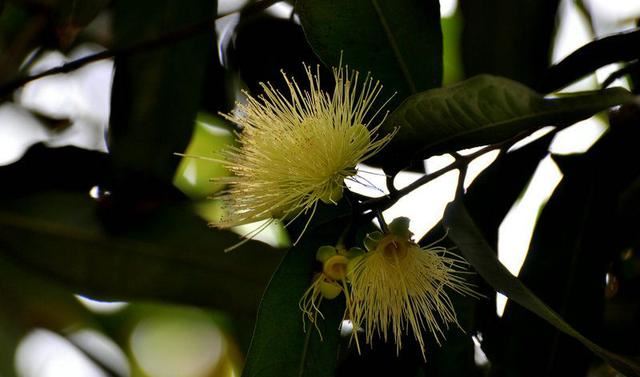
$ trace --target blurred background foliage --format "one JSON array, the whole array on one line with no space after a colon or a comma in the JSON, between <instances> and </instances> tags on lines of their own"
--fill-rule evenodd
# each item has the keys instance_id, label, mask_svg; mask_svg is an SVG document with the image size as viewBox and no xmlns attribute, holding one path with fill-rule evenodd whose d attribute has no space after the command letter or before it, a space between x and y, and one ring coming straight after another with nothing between
<instances>
[{"instance_id":1,"label":"blurred background foliage","mask_svg":"<svg viewBox=\"0 0 640 377\"><path fill-rule=\"evenodd\" d=\"M331 325L340 319L342 302L328 308L324 343L301 333L297 301L308 284L313 249L336 236L336 219L350 210L342 206L316 215L317 228L289 254L284 251L291 243L284 227L277 223L230 254L221 252L252 227L223 232L206 226L220 215L219 204L209 197L221 188L210 179L228 174L219 163L205 159L179 157L176 152L216 159L221 149L234 143L236 129L216 114L231 110L242 89L256 94L263 80L281 87L280 70L302 78L304 63L324 69L343 61L384 81L388 93L397 93L389 107L391 111L410 95L485 73L512 78L542 93L596 89L626 61L627 75L614 83L638 91L638 31L559 63L571 52L598 38L633 29L640 16L640 2L628 0L341 1L171 0L0 0L0 339L0 377L85 376L240 376L255 325L255 337L244 375L315 376L615 376L620 374L574 339L564 335L527 310L498 294L477 275L477 283L487 298L478 301L455 297L463 332L452 328L442 346L431 344L426 365L411 341L396 358L395 346L382 343L358 357ZM640 111L633 105L594 117L510 151L481 173L492 159L475 168L477 178L468 188L464 203L487 242L510 271L581 333L613 352L637 358L640 354L640 256L638 249L640 199L637 146ZM408 200L415 232L427 244L443 235L441 215L455 188L455 177L445 175ZM434 170L452 156L440 155L414 165L398 181ZM27 82L24 78L62 65L58 74ZM384 216L408 215L402 200ZM257 321L258 304L271 278Z\"/></svg>"}]
</instances>

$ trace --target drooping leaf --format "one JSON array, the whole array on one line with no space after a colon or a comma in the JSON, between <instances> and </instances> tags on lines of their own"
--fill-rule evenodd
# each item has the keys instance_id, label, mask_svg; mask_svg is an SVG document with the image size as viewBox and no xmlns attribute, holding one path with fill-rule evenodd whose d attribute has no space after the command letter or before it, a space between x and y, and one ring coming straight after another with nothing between
<instances>
[{"instance_id":1,"label":"drooping leaf","mask_svg":"<svg viewBox=\"0 0 640 377\"><path fill-rule=\"evenodd\" d=\"M628 359L607 350L587 338L570 325L564 321L562 317L543 302L518 279L511 274L498 260L496 254L487 243L462 204L457 201L450 203L445 211L445 225L449 231L448 235L457 245L467 261L471 264L487 283L499 292L505 295L510 299L534 313L561 331L577 340L622 373L631 376L640 376L640 365Z\"/></svg>"},{"instance_id":2,"label":"drooping leaf","mask_svg":"<svg viewBox=\"0 0 640 377\"><path fill-rule=\"evenodd\" d=\"M548 92L557 90L572 83L606 65L623 61L631 61L638 58L638 52L626 47L640 43L640 29L634 29L636 30L623 32L605 37L586 44L572 53L560 62L550 67L544 78L534 86L542 91Z\"/></svg>"},{"instance_id":3,"label":"drooping leaf","mask_svg":"<svg viewBox=\"0 0 640 377\"><path fill-rule=\"evenodd\" d=\"M540 161L548 152L548 146L554 134L548 134L526 146L502 155L476 178L468 188L464 197L465 206L477 221L477 225L491 246L497 247L498 229L504 218L531 178ZM495 295L493 289L480 279L475 279L476 290L487 297L485 299L477 300L453 296L460 321L467 334L460 335L455 330L447 334L447 341L440 347L434 347L431 352L432 356L428 365L433 374L454 376L459 375L472 375L479 371L473 356L475 351L469 335L477 332L482 334L482 348L492 366L494 365L494 353L501 352L502 329L496 314ZM419 242L423 245L428 245L438 241L446 233L441 222ZM446 239L438 244L452 249L455 244L448 244ZM459 355L456 363L451 362L452 353ZM472 356L463 363L465 351Z\"/></svg>"},{"instance_id":4,"label":"drooping leaf","mask_svg":"<svg viewBox=\"0 0 640 377\"><path fill-rule=\"evenodd\" d=\"M391 132L398 128L397 134L381 156L400 155L396 159L406 162L416 159L423 159L440 152L462 149L501 141L517 135L525 131L531 131L549 125L563 126L569 125L615 105L631 102L634 97L627 91L618 87L599 92L584 92L571 95L548 99L521 84L504 78L487 75L480 75L449 87L431 90L409 97L388 117L383 126L385 132Z\"/></svg>"},{"instance_id":5,"label":"drooping leaf","mask_svg":"<svg viewBox=\"0 0 640 377\"><path fill-rule=\"evenodd\" d=\"M329 66L337 66L342 53L342 61L363 74L369 72L390 89L385 96L397 90L399 101L411 94L440 86L442 79L442 34L440 24L439 2L434 0L398 0L394 1L366 0L299 0L296 5L307 39L318 56Z\"/></svg>"},{"instance_id":6,"label":"drooping leaf","mask_svg":"<svg viewBox=\"0 0 640 377\"><path fill-rule=\"evenodd\" d=\"M261 302L256 325L242 377L296 376L305 377L329 377L334 375L338 354L338 345L340 338L338 330L344 309L344 301L340 298L323 302L321 308L324 319L318 317L318 324L323 340L312 324L306 323L306 334L303 330L303 318L298 302L311 284L316 264L314 255L320 246L335 243L342 229L334 221L321 227L308 231L300 244L289 251L271 280Z\"/></svg>"},{"instance_id":7,"label":"drooping leaf","mask_svg":"<svg viewBox=\"0 0 640 377\"><path fill-rule=\"evenodd\" d=\"M529 252L519 274L519 279L546 303L583 334L592 338L600 333L602 326L604 291L604 279L609 255L606 251L611 232L605 230L611 223L611 196L603 196L594 183L594 173L598 167L583 163L580 171L563 172L564 176L549 202L545 206L537 223ZM591 359L590 353L575 340L562 336L533 314L520 306L509 301L502 318L504 332L501 340L503 344L500 363L512 373L520 373L524 375L543 375L584 376Z\"/></svg>"},{"instance_id":8,"label":"drooping leaf","mask_svg":"<svg viewBox=\"0 0 640 377\"><path fill-rule=\"evenodd\" d=\"M615 257L626 247L619 236L620 228L615 220L620 192L640 171L638 165L630 165L623 169L611 169L634 158L634 146L640 134L635 124L613 126L586 154L571 156L554 156L563 174L563 178L551 198L542 211L534 232L530 248L519 275L520 280L553 309L588 338L602 338L605 313L605 283L603 279ZM575 341L565 337L519 306L508 304L502 319L505 324L504 343L504 362L513 370L535 375L545 375L584 376L591 361L588 352ZM614 341L609 345L619 350L624 350ZM610 306L609 312L616 310Z\"/></svg>"},{"instance_id":9,"label":"drooping leaf","mask_svg":"<svg viewBox=\"0 0 640 377\"><path fill-rule=\"evenodd\" d=\"M47 192L19 198L4 199L0 204L0 241L3 246L1 253L13 263L64 284L72 291L100 299L111 300L151 299L221 308L243 316L253 316L260 296L282 255L265 244L251 241L231 253L223 253L223 249L239 241L238 235L210 229L204 221L197 218L186 204L158 208L149 216L115 233L107 231L96 218L96 202L86 194Z\"/></svg>"}]
</instances>

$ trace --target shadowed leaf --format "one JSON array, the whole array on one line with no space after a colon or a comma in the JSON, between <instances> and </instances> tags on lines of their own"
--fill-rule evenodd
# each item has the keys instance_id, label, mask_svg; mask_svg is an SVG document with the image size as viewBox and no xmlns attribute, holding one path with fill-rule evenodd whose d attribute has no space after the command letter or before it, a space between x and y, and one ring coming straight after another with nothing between
<instances>
[{"instance_id":1,"label":"shadowed leaf","mask_svg":"<svg viewBox=\"0 0 640 377\"><path fill-rule=\"evenodd\" d=\"M238 236L231 233L212 230L185 205L178 205L156 209L151 216L116 234L106 231L95 216L96 202L86 194L57 193L51 192L1 202L0 215L0 239L3 255L18 265L66 285L75 292L106 300L152 299L221 308L246 316L252 316L256 309L260 295L281 257L280 253L261 243L249 242L232 253L224 253L222 249L239 241Z\"/></svg>"},{"instance_id":2,"label":"shadowed leaf","mask_svg":"<svg viewBox=\"0 0 640 377\"><path fill-rule=\"evenodd\" d=\"M431 90L409 97L388 117L383 126L384 131L391 132L398 128L398 133L384 151L384 155L396 154L406 163L412 160L426 158L437 153L461 149L498 142L515 136L525 131L531 131L548 125L566 126L613 106L631 102L634 97L626 90L618 88L597 92L583 92L561 97L548 99L521 84L504 78L486 75L480 75L449 87Z\"/></svg>"},{"instance_id":3,"label":"shadowed leaf","mask_svg":"<svg viewBox=\"0 0 640 377\"><path fill-rule=\"evenodd\" d=\"M315 328L307 323L307 331L303 333L303 322L302 313L297 304L313 280L315 262L315 253L320 246L334 243L342 229L333 222L327 226L318 227L307 232L300 244L289 251L271 280L261 302L254 334L243 373L243 377L295 376L304 377L329 377L334 376L338 353L339 334L338 330L344 309L344 303L341 298L330 301L325 300L321 307L324 319L318 318L318 325L324 340L321 339Z\"/></svg>"},{"instance_id":4,"label":"shadowed leaf","mask_svg":"<svg viewBox=\"0 0 640 377\"><path fill-rule=\"evenodd\" d=\"M592 342L564 321L555 311L550 308L536 296L517 278L512 275L499 261L496 254L487 243L462 204L457 201L450 203L445 211L445 225L449 232L449 236L457 245L465 258L476 270L488 284L498 291L537 315L561 331L577 340L622 373L632 376L640 376L640 366L632 361L609 351Z\"/></svg>"},{"instance_id":5,"label":"shadowed leaf","mask_svg":"<svg viewBox=\"0 0 640 377\"><path fill-rule=\"evenodd\" d=\"M369 72L390 90L384 95L389 95L397 90L400 101L413 93L440 86L442 79L442 34L440 24L439 2L432 0L398 0L394 1L368 0L299 0L296 5L307 39L316 53L327 65L337 66L342 53L342 61L363 74Z\"/></svg>"}]
</instances>

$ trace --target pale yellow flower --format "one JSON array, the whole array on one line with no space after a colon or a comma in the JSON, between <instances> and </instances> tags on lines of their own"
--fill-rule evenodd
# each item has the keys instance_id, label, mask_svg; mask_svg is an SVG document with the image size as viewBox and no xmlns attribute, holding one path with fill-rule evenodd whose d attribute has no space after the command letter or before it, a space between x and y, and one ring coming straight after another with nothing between
<instances>
[{"instance_id":1,"label":"pale yellow flower","mask_svg":"<svg viewBox=\"0 0 640 377\"><path fill-rule=\"evenodd\" d=\"M375 136L384 117L377 117L379 110L371 114L372 107L382 88L379 82L375 81L368 76L362 81L357 72L341 66L333 69L334 88L332 93L326 93L320 89L319 67L314 75L309 67L305 66L309 88L303 90L293 79L283 75L290 92L282 94L270 84L262 84L264 93L256 98L248 94L246 103L238 105L233 114L222 114L229 120L240 126L241 131L238 135L239 146L226 150L224 163L233 175L220 180L229 186L219 197L223 200L227 214L215 226L225 228L266 219L293 219L310 211L310 219L319 201L335 204L342 197L345 179L355 176L357 164L371 157L388 143L393 135Z\"/></svg>"},{"instance_id":2,"label":"pale yellow flower","mask_svg":"<svg viewBox=\"0 0 640 377\"><path fill-rule=\"evenodd\" d=\"M456 314L446 289L465 295L477 296L472 287L463 277L466 262L454 254L441 247L421 248L410 239L411 233L404 234L378 234L370 251L350 262L347 277L350 283L351 307L349 311L355 329L362 328L366 344L371 344L375 337L380 337L386 342L391 336L398 352L402 346L402 336L412 332L425 358L425 335L431 333L439 344L444 335L441 324L448 328L450 324L458 325ZM354 338L359 335L354 331Z\"/></svg>"}]
</instances>

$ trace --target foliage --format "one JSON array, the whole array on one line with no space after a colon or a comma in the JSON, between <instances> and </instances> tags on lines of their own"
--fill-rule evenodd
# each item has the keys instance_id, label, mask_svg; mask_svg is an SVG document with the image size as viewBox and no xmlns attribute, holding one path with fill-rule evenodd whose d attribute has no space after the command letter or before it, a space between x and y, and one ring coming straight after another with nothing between
<instances>
[{"instance_id":1,"label":"foliage","mask_svg":"<svg viewBox=\"0 0 640 377\"><path fill-rule=\"evenodd\" d=\"M638 337L640 262L638 246L640 168L636 164L640 117L637 29L592 42L554 66L547 65L557 1L486 2L462 1L454 22L462 22L462 66L469 77L442 87L447 62L438 0L299 0L289 6L296 17L275 20L265 9L278 1L249 1L234 11L238 16L232 43L216 34L216 1L90 1L86 2L14 0L0 3L0 94L4 103L20 105L20 90L46 76L73 71L95 61L113 58L115 64L106 151L33 144L19 160L0 169L0 375L16 376L12 362L18 342L31 328L42 327L68 337L73 326L84 323L100 329L126 348L117 317L98 317L76 302L73 293L101 300L185 304L226 314L242 343L254 327L250 347L243 343L246 353L243 376L454 375L485 376L586 375L588 371L611 368L628 376L640 376ZM384 168L388 194L371 198L348 190L343 179L354 177L356 165L344 167L330 194L299 208L280 210L294 218L287 228L298 243L284 252L253 239L240 241L236 233L206 226L220 218L220 183L232 182L222 157L243 155L219 151L238 147L243 129L207 113L228 112L240 86L249 88L255 101L261 101L259 81L274 81L268 100L275 102L290 89L300 110L306 84L299 60L301 56L325 78L332 67L344 65L380 80L385 88L372 106L389 112L379 128L347 124L345 130L362 126L361 143L390 142L367 163ZM460 173L454 199L437 225L418 244L461 254L447 260L466 260L472 273L464 275L475 292L465 298L447 289L442 306L456 308L441 344L439 334L402 337L402 350L385 337L383 318L359 349L357 322L352 336L340 336L343 320L363 317L350 314L347 261L341 279L339 299L322 299L316 323L304 317L298 302L327 265L315 252L322 246L331 245L345 261L363 257L352 250L378 243L372 220L390 234L382 213L415 190L451 171ZM538 209L536 227L520 274L515 276L497 259L498 227L527 187L541 160L551 158L564 176L546 205ZM608 132L583 154L558 157L548 147L558 133L594 115L609 121ZM555 92L601 67L621 60L626 65L611 78L629 76L631 90L617 87L578 92ZM85 40L103 43L109 49L44 72L30 72L30 67L46 49L66 52ZM400 170L421 170L425 159L448 153L455 161L400 188L393 185ZM493 151L498 157L465 191L464 183L471 162ZM112 13L113 40L92 34L92 19ZM71 122L31 110L52 131ZM283 86L275 74L284 67L297 78L294 85ZM503 316L495 314L496 291L509 299ZM274 159L280 162L320 155L297 147L295 156ZM329 106L325 122L349 119L350 107L337 117ZM183 152L203 158L189 166L175 154ZM489 362L479 365L472 360L481 348ZM282 140L286 129L273 127L272 140ZM278 110L280 120L306 114ZM250 106L257 120L268 105ZM334 91L326 79L313 90ZM284 219L284 215L261 211L261 217ZM231 118L246 129L242 112ZM295 141L318 136L317 132L297 135ZM277 166L288 183L288 166ZM267 232L280 230L269 219ZM405 233L402 239L420 251ZM109 375L116 373L95 360ZM275 143L268 153L279 153Z\"/></svg>"}]
</instances>

